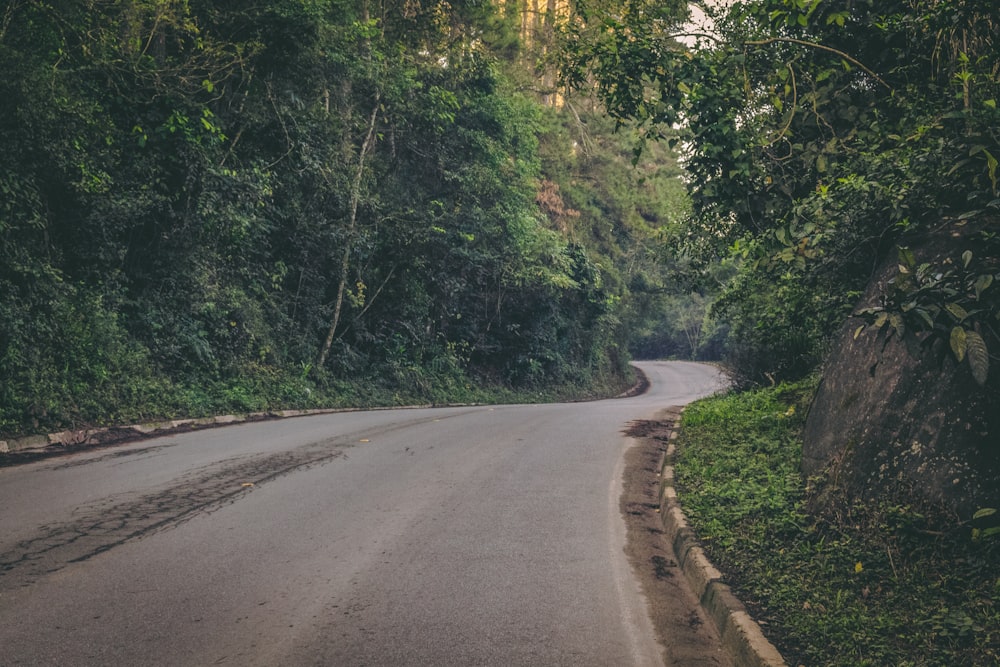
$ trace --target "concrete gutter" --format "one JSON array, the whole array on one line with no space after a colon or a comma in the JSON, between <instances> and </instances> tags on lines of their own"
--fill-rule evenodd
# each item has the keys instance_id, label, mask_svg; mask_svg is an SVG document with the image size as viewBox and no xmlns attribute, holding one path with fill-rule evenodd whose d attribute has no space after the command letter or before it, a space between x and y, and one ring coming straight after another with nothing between
<instances>
[{"instance_id":1,"label":"concrete gutter","mask_svg":"<svg viewBox=\"0 0 1000 667\"><path fill-rule=\"evenodd\" d=\"M669 437L669 443L661 464L660 515L667 541L672 547L678 564L703 607L716 624L724 647L739 667L789 667L775 647L767 640L760 627L750 616L746 608L722 580L722 575L707 558L681 509L674 486L674 463L676 459L676 446L673 442L679 434L675 426Z\"/></svg>"}]
</instances>

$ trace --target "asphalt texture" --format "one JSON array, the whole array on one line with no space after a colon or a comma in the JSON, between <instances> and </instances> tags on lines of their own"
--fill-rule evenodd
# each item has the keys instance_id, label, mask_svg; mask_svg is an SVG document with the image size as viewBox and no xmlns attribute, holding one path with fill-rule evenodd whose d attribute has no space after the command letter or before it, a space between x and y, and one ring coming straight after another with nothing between
<instances>
[{"instance_id":1,"label":"asphalt texture","mask_svg":"<svg viewBox=\"0 0 1000 667\"><path fill-rule=\"evenodd\" d=\"M660 665L670 642L658 641L638 579L625 554L625 525L620 508L625 452L634 441L622 434L626 424L719 389L722 380L711 366L675 362L641 364L653 385L643 396L577 404L477 407L347 413L248 424L170 436L0 470L0 665Z\"/></svg>"}]
</instances>

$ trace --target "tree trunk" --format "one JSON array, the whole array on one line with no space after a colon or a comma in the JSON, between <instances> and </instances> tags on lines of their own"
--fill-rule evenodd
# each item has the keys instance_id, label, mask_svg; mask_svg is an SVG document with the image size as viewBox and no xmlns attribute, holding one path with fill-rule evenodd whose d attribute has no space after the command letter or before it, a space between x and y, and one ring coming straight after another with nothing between
<instances>
[{"instance_id":1,"label":"tree trunk","mask_svg":"<svg viewBox=\"0 0 1000 667\"><path fill-rule=\"evenodd\" d=\"M357 167L352 184L346 240L344 247L336 297L330 326L315 365L317 371L325 365L340 322L344 297L349 271L350 255L354 241L356 231L358 210L360 202L362 181L367 156L375 144L375 130L379 108L380 97L376 95L365 137L359 152Z\"/></svg>"}]
</instances>

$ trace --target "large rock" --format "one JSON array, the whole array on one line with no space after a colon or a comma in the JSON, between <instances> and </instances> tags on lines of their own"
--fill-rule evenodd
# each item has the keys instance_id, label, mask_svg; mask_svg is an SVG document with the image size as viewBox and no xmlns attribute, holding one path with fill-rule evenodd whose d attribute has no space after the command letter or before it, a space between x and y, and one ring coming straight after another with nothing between
<instances>
[{"instance_id":1,"label":"large rock","mask_svg":"<svg viewBox=\"0 0 1000 667\"><path fill-rule=\"evenodd\" d=\"M908 335L909 342L869 326L856 340L853 334L862 321L853 317L844 327L826 363L822 381L807 420L802 467L806 475L827 474L827 481L851 497L868 500L878 498L942 511L958 520L968 520L976 510L986 507L1000 508L1000 396L997 367L992 368L986 388L976 384L967 364L958 365L944 341ZM911 246L920 261L960 256L969 236L951 234ZM861 307L874 304L896 270L895 256L881 268L863 298Z\"/></svg>"}]
</instances>

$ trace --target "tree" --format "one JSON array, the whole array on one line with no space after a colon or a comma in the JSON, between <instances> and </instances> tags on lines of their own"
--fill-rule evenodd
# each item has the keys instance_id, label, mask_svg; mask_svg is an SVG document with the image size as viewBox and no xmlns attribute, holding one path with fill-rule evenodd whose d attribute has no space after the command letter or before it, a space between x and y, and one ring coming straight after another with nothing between
<instances>
[{"instance_id":1,"label":"tree","mask_svg":"<svg viewBox=\"0 0 1000 667\"><path fill-rule=\"evenodd\" d=\"M995 239L1000 201L997 176L998 13L994 2L905 0L894 2L802 0L761 0L731 3L715 12L715 32L696 36L696 47L680 41L686 30L681 14L667 15L646 2L629 2L609 19L578 22L572 31L577 48L570 72L582 86L592 74L613 115L642 120L652 136L664 125L686 127L691 138L688 168L698 236L709 260L725 255L741 267L713 308L730 330L728 358L741 384L776 382L823 370L823 382L810 417L804 454L810 475L835 465L833 476L856 498L900 493L894 502L918 501L970 514L978 503L996 504L995 414L1000 401L992 359L998 346L996 282L1000 261ZM854 405L858 420L842 424L846 405ZM832 340L838 355L820 365ZM957 473L942 461L957 461Z\"/></svg>"},{"instance_id":2,"label":"tree","mask_svg":"<svg viewBox=\"0 0 1000 667\"><path fill-rule=\"evenodd\" d=\"M250 6L227 0L92 2L8 2L0 13L0 61L9 73L0 83L0 141L9 160L0 172L0 374L0 432L14 432L125 419L348 401L346 397L455 398L477 382L536 389L558 382L592 386L606 378L619 383L626 372L623 315L633 276L652 271L660 227L674 223L676 173L621 176L630 156L580 99L564 109L542 105L517 41L521 6L408 0L282 0ZM576 161L571 141L580 138L588 154Z\"/></svg>"},{"instance_id":3,"label":"tree","mask_svg":"<svg viewBox=\"0 0 1000 667\"><path fill-rule=\"evenodd\" d=\"M771 0L733 3L714 11L715 34L690 35L684 16L644 2L629 2L609 19L579 21L572 30L577 49L570 73L581 86L592 75L613 116L640 119L654 137L664 126L681 125L689 131L692 150L686 161L700 237L711 239L709 258L727 251L744 263L744 272L765 278L763 284L783 278L804 284L816 303L806 306L812 323L789 336L807 335L814 359L852 306L876 262L906 230L933 228L942 216L987 211L995 196L995 155L996 86L987 73L995 60L992 29L996 23L995 8L983 2L948 3L908 1L892 3ZM750 313L732 309L757 294L744 291L741 298L722 299L716 312L737 320ZM950 173L956 180L941 188L941 173ZM759 356L781 358L764 346ZM681 38L695 38L696 47L688 46Z\"/></svg>"}]
</instances>

